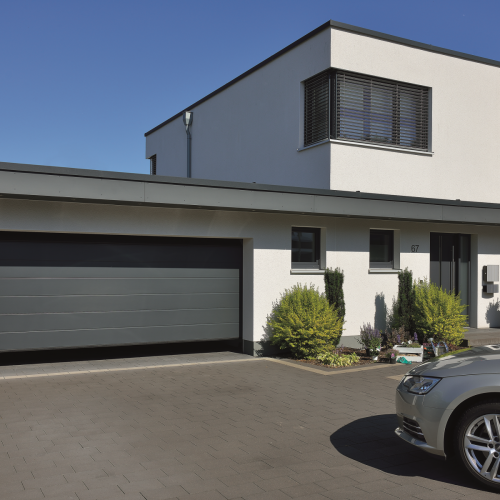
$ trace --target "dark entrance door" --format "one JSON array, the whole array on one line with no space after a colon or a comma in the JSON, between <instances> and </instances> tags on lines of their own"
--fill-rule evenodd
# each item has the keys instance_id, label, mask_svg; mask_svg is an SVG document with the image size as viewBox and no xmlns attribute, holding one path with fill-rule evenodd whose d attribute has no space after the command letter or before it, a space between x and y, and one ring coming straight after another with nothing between
<instances>
[{"instance_id":1,"label":"dark entrance door","mask_svg":"<svg viewBox=\"0 0 500 500\"><path fill-rule=\"evenodd\" d=\"M430 233L430 281L449 291L453 290L456 294L460 293L461 302L467 306L463 313L469 315L470 295L470 235L464 234L440 233Z\"/></svg>"}]
</instances>

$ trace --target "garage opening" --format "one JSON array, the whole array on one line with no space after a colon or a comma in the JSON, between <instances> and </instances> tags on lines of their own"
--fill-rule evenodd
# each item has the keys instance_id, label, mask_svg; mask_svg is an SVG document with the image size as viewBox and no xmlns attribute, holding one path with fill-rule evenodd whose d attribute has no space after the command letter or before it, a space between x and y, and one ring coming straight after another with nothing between
<instances>
[{"instance_id":1,"label":"garage opening","mask_svg":"<svg viewBox=\"0 0 500 500\"><path fill-rule=\"evenodd\" d=\"M40 233L0 232L0 351L15 351L196 341L241 339L241 319L242 240L233 239L150 237Z\"/></svg>"}]
</instances>

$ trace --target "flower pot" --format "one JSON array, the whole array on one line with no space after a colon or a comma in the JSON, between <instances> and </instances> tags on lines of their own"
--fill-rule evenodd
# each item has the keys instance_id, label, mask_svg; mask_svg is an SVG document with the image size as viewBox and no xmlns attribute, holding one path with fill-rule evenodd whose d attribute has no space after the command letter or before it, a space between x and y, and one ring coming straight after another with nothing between
<instances>
[{"instance_id":1,"label":"flower pot","mask_svg":"<svg viewBox=\"0 0 500 500\"><path fill-rule=\"evenodd\" d=\"M390 364L396 364L397 358L395 357L391 358L390 359Z\"/></svg>"},{"instance_id":2,"label":"flower pot","mask_svg":"<svg viewBox=\"0 0 500 500\"><path fill-rule=\"evenodd\" d=\"M377 347L379 348L373 349L366 348L366 355L370 357L377 356L379 355L377 354L381 351L381 347Z\"/></svg>"},{"instance_id":3,"label":"flower pot","mask_svg":"<svg viewBox=\"0 0 500 500\"><path fill-rule=\"evenodd\" d=\"M376 356L372 356L372 360L375 361L379 360L378 359L378 355L374 355Z\"/></svg>"}]
</instances>

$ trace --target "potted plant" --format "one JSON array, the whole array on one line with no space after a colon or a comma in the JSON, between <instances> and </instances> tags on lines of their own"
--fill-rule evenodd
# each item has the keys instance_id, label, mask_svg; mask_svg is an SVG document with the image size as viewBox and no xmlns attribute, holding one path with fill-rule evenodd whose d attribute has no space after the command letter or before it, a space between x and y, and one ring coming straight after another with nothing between
<instances>
[{"instance_id":1,"label":"potted plant","mask_svg":"<svg viewBox=\"0 0 500 500\"><path fill-rule=\"evenodd\" d=\"M397 350L393 349L388 349L385 354L387 361L391 364L396 364L397 358L399 353Z\"/></svg>"},{"instance_id":2,"label":"potted plant","mask_svg":"<svg viewBox=\"0 0 500 500\"><path fill-rule=\"evenodd\" d=\"M372 357L372 360L376 361L378 358L378 354L381 349L382 337L379 330L372 328L370 323L366 325L364 323L360 330L360 336L358 342L366 349L367 355Z\"/></svg>"}]
</instances>

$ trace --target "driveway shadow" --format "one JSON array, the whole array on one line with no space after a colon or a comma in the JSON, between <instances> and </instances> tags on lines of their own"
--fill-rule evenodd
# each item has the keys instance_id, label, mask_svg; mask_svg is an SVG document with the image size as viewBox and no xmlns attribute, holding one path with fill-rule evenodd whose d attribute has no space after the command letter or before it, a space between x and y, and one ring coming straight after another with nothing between
<instances>
[{"instance_id":1,"label":"driveway shadow","mask_svg":"<svg viewBox=\"0 0 500 500\"><path fill-rule=\"evenodd\" d=\"M348 458L370 467L396 476L412 478L420 478L416 482L425 487L425 480L432 481L439 481L445 483L483 491L491 491L468 477L466 473L454 459L442 460L424 452L403 441L395 435L394 431L398 424L396 416L392 414L384 414L356 420L346 425L331 435L330 439L331 443L336 450Z\"/></svg>"},{"instance_id":2,"label":"driveway shadow","mask_svg":"<svg viewBox=\"0 0 500 500\"><path fill-rule=\"evenodd\" d=\"M0 352L0 366L52 363L62 363L78 361L130 358L149 357L199 353L220 352L224 351L242 353L241 341L209 341L155 344L81 348L74 348L33 351L5 352Z\"/></svg>"}]
</instances>

